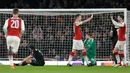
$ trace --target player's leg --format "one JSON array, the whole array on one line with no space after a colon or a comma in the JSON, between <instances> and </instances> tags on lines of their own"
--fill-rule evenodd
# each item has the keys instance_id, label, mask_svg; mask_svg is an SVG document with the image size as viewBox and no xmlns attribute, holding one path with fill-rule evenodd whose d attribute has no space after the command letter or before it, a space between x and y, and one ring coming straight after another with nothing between
<instances>
[{"instance_id":1,"label":"player's leg","mask_svg":"<svg viewBox=\"0 0 130 73\"><path fill-rule=\"evenodd\" d=\"M18 51L19 45L20 44L20 39L18 37L15 37L15 36L11 36L11 39L12 39L12 45L11 46L12 46L11 52L12 51L13 56L12 57L17 54ZM12 66L12 68L15 66ZM14 65L14 64L13 64Z\"/></svg>"},{"instance_id":2,"label":"player's leg","mask_svg":"<svg viewBox=\"0 0 130 73\"><path fill-rule=\"evenodd\" d=\"M87 65L89 64L88 58L86 54L86 49L82 49L82 55L84 59L85 60Z\"/></svg>"},{"instance_id":3,"label":"player's leg","mask_svg":"<svg viewBox=\"0 0 130 73\"><path fill-rule=\"evenodd\" d=\"M82 55L82 52L80 52L80 56L82 61L82 65L84 65L84 59Z\"/></svg>"},{"instance_id":4,"label":"player's leg","mask_svg":"<svg viewBox=\"0 0 130 73\"><path fill-rule=\"evenodd\" d=\"M115 47L116 43L113 43L112 46L112 59L114 63L114 65L118 63L117 62L115 55L114 56L113 51Z\"/></svg>"},{"instance_id":5,"label":"player's leg","mask_svg":"<svg viewBox=\"0 0 130 73\"><path fill-rule=\"evenodd\" d=\"M82 52L80 52L80 57L82 61L82 65L84 65L84 58L82 56Z\"/></svg>"},{"instance_id":6,"label":"player's leg","mask_svg":"<svg viewBox=\"0 0 130 73\"><path fill-rule=\"evenodd\" d=\"M31 58L31 61L27 62L28 63L29 63L34 66L44 66L45 62L42 58L34 57Z\"/></svg>"},{"instance_id":7,"label":"player's leg","mask_svg":"<svg viewBox=\"0 0 130 73\"><path fill-rule=\"evenodd\" d=\"M82 65L84 65L84 58L82 56Z\"/></svg>"},{"instance_id":8,"label":"player's leg","mask_svg":"<svg viewBox=\"0 0 130 73\"><path fill-rule=\"evenodd\" d=\"M89 60L90 61L89 66L92 66L96 65L95 58L96 57L92 54L87 52L87 56Z\"/></svg>"},{"instance_id":9,"label":"player's leg","mask_svg":"<svg viewBox=\"0 0 130 73\"><path fill-rule=\"evenodd\" d=\"M70 53L68 61L68 64L66 65L71 66L71 62L73 58L76 51L76 49L72 49L72 53L71 51Z\"/></svg>"},{"instance_id":10,"label":"player's leg","mask_svg":"<svg viewBox=\"0 0 130 73\"><path fill-rule=\"evenodd\" d=\"M12 48L13 50L12 43L12 38L9 36L8 35L6 39L7 43L8 54L9 62L10 60L10 65L12 68L13 69L14 69L13 64L13 55Z\"/></svg>"},{"instance_id":11,"label":"player's leg","mask_svg":"<svg viewBox=\"0 0 130 73\"><path fill-rule=\"evenodd\" d=\"M112 52L112 58L114 66L116 63L117 65L117 61L115 56ZM112 49L112 51L113 51L113 50Z\"/></svg>"},{"instance_id":12,"label":"player's leg","mask_svg":"<svg viewBox=\"0 0 130 73\"><path fill-rule=\"evenodd\" d=\"M73 40L73 45L71 53L70 51L68 62L67 66L72 66L71 64L72 58L73 60L74 55L76 52L77 45L77 41L75 40Z\"/></svg>"},{"instance_id":13,"label":"player's leg","mask_svg":"<svg viewBox=\"0 0 130 73\"><path fill-rule=\"evenodd\" d=\"M116 67L121 65L121 63L119 53L119 42L118 40L113 51L113 53L115 56L117 61L117 65L114 66Z\"/></svg>"},{"instance_id":14,"label":"player's leg","mask_svg":"<svg viewBox=\"0 0 130 73\"><path fill-rule=\"evenodd\" d=\"M14 43L12 43L13 45L13 49L12 50L13 54L17 54L18 52L19 47L20 43L20 38L16 37L14 37Z\"/></svg>"},{"instance_id":15,"label":"player's leg","mask_svg":"<svg viewBox=\"0 0 130 73\"><path fill-rule=\"evenodd\" d=\"M44 61L39 59L40 60L34 59L36 58L31 58L31 59L30 61L29 59L27 63L33 66L44 66L45 62Z\"/></svg>"},{"instance_id":16,"label":"player's leg","mask_svg":"<svg viewBox=\"0 0 130 73\"><path fill-rule=\"evenodd\" d=\"M124 57L124 48L125 42L123 41L121 41L120 44L119 54L124 66L126 66L125 60Z\"/></svg>"},{"instance_id":17,"label":"player's leg","mask_svg":"<svg viewBox=\"0 0 130 73\"><path fill-rule=\"evenodd\" d=\"M28 62L24 61L20 63L14 63L16 67L17 66L24 66L28 64Z\"/></svg>"},{"instance_id":18,"label":"player's leg","mask_svg":"<svg viewBox=\"0 0 130 73\"><path fill-rule=\"evenodd\" d=\"M24 66L31 63L31 58L29 57L27 57L24 59L25 60L19 63L15 63L16 66Z\"/></svg>"},{"instance_id":19,"label":"player's leg","mask_svg":"<svg viewBox=\"0 0 130 73\"><path fill-rule=\"evenodd\" d=\"M89 63L88 58L86 54L86 50L84 46L84 44L82 40L81 40L78 42L79 46L78 45L79 50L82 50L82 56L86 62L87 66Z\"/></svg>"},{"instance_id":20,"label":"player's leg","mask_svg":"<svg viewBox=\"0 0 130 73\"><path fill-rule=\"evenodd\" d=\"M32 58L32 59L28 61L28 65L29 64L33 66L41 66L38 61L34 58Z\"/></svg>"}]
</instances>

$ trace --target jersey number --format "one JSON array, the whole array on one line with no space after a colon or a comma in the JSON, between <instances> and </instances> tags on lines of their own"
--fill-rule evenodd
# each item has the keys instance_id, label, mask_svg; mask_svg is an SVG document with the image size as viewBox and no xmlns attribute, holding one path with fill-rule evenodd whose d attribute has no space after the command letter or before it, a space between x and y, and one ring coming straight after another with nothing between
<instances>
[{"instance_id":1,"label":"jersey number","mask_svg":"<svg viewBox=\"0 0 130 73\"><path fill-rule=\"evenodd\" d=\"M11 20L12 24L11 23L11 28L19 28L19 21L17 20Z\"/></svg>"}]
</instances>

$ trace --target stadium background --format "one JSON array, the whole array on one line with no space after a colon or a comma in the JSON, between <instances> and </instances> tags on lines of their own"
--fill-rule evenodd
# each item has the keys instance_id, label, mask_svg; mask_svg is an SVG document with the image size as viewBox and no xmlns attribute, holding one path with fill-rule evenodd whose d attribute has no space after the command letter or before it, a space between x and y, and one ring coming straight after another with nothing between
<instances>
[{"instance_id":1,"label":"stadium background","mask_svg":"<svg viewBox=\"0 0 130 73\"><path fill-rule=\"evenodd\" d=\"M30 43L33 44L44 53L46 60L55 60L55 57L58 56L60 57L60 60L67 60L70 50L71 52L72 44L72 39L73 35L72 22L74 18L74 16L64 15L55 16L33 15L20 15L20 17L22 17L24 19L26 28L26 32L22 39L18 55L17 54L16 58L23 58L29 55L29 51L27 48L27 47ZM30 8L28 9L33 8L101 8L126 8L126 6L129 10L130 3L129 1L123 0L112 0L114 1L106 0L76 0L78 1L72 0L38 0L40 1L32 0L9 0L11 1L4 0L4 1L0 3L0 8ZM111 58L111 42L109 36L109 32L112 25L112 24L109 18L109 14L98 14L100 15L95 15L93 20L86 24L82 26L83 36L83 40L86 32L95 32L96 41L97 45L97 60L110 60ZM4 22L7 18L11 16L10 14L6 14L0 13L0 54L0 58L7 58L6 44L2 29ZM83 18L84 19L88 17L88 15L84 15ZM116 15L120 13L117 13L113 15Z\"/></svg>"},{"instance_id":2,"label":"stadium background","mask_svg":"<svg viewBox=\"0 0 130 73\"><path fill-rule=\"evenodd\" d=\"M22 8L128 8L129 10L130 6L130 1L128 0L2 0L4 1L0 2L0 8L15 8L13 7Z\"/></svg>"}]
</instances>

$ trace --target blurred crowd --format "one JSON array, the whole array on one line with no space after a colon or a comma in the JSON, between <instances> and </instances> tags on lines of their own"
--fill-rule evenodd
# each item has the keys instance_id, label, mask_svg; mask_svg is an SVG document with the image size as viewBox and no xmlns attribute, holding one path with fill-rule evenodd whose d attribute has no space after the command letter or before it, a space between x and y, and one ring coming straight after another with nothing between
<instances>
[{"instance_id":1,"label":"blurred crowd","mask_svg":"<svg viewBox=\"0 0 130 73\"><path fill-rule=\"evenodd\" d=\"M130 4L129 0L3 0L5 1L1 1L4 3L0 3L0 7L3 8L15 8L13 7L22 8L127 8L127 6L129 10Z\"/></svg>"}]
</instances>

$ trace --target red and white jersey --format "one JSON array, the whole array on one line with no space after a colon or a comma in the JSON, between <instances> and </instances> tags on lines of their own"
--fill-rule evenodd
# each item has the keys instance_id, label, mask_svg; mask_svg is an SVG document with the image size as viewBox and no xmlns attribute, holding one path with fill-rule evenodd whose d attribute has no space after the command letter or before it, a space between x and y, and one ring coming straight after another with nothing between
<instances>
[{"instance_id":1,"label":"red and white jersey","mask_svg":"<svg viewBox=\"0 0 130 73\"><path fill-rule=\"evenodd\" d=\"M82 24L82 22L74 22L73 25L74 32L74 36L73 39L76 40L82 40L82 34L80 24Z\"/></svg>"},{"instance_id":2,"label":"red and white jersey","mask_svg":"<svg viewBox=\"0 0 130 73\"><path fill-rule=\"evenodd\" d=\"M126 31L126 24L124 23L122 23L123 27L119 27L118 32L118 41L125 41L126 39L125 35Z\"/></svg>"},{"instance_id":3,"label":"red and white jersey","mask_svg":"<svg viewBox=\"0 0 130 73\"><path fill-rule=\"evenodd\" d=\"M16 18L12 17L8 19L5 21L5 23L3 29L6 30L6 33L4 33L8 36L16 36L20 38L21 36L21 32L25 30L24 21L20 18Z\"/></svg>"}]
</instances>

